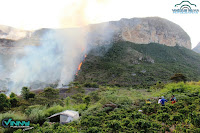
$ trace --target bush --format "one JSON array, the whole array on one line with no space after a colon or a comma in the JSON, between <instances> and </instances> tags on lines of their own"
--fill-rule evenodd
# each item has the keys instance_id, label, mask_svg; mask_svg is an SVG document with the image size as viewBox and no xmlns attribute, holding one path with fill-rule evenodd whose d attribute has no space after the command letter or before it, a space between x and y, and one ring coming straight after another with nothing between
<instances>
[{"instance_id":1,"label":"bush","mask_svg":"<svg viewBox=\"0 0 200 133\"><path fill-rule=\"evenodd\" d=\"M10 97L11 98L13 98L17 96L15 93L11 92Z\"/></svg>"},{"instance_id":2,"label":"bush","mask_svg":"<svg viewBox=\"0 0 200 133\"><path fill-rule=\"evenodd\" d=\"M118 131L121 127L120 121L116 120L112 120L107 122L107 126L110 128L114 131Z\"/></svg>"},{"instance_id":3,"label":"bush","mask_svg":"<svg viewBox=\"0 0 200 133\"><path fill-rule=\"evenodd\" d=\"M10 105L10 104L9 100L8 100L6 95L2 93L0 95L0 111L2 111L9 107Z\"/></svg>"},{"instance_id":4,"label":"bush","mask_svg":"<svg viewBox=\"0 0 200 133\"><path fill-rule=\"evenodd\" d=\"M134 128L139 129L137 130L142 130L142 128L145 132L149 130L147 129L151 127L151 123L148 121L143 119L139 119L134 122L135 124L134 123Z\"/></svg>"},{"instance_id":5,"label":"bush","mask_svg":"<svg viewBox=\"0 0 200 133\"><path fill-rule=\"evenodd\" d=\"M17 97L13 97L9 99L11 106L12 107L17 107L18 103L18 98Z\"/></svg>"},{"instance_id":6,"label":"bush","mask_svg":"<svg viewBox=\"0 0 200 133\"><path fill-rule=\"evenodd\" d=\"M190 116L191 118L191 122L194 126L199 127L200 127L200 123L199 125L200 121L200 114L194 111L193 111Z\"/></svg>"},{"instance_id":7,"label":"bush","mask_svg":"<svg viewBox=\"0 0 200 133\"><path fill-rule=\"evenodd\" d=\"M29 115L28 118L31 122L36 124L39 123L40 125L44 123L46 119L46 112L45 114L46 107L36 107L38 108L34 108L31 110Z\"/></svg>"},{"instance_id":8,"label":"bush","mask_svg":"<svg viewBox=\"0 0 200 133\"><path fill-rule=\"evenodd\" d=\"M24 99L27 100L29 99L29 95L30 91L28 88L29 87L23 87L21 91L21 94Z\"/></svg>"},{"instance_id":9,"label":"bush","mask_svg":"<svg viewBox=\"0 0 200 133\"><path fill-rule=\"evenodd\" d=\"M160 121L165 122L169 120L170 116L168 113L162 113L157 116L157 120Z\"/></svg>"},{"instance_id":10,"label":"bush","mask_svg":"<svg viewBox=\"0 0 200 133\"><path fill-rule=\"evenodd\" d=\"M63 107L59 105L55 105L45 110L45 116L48 117L56 113L57 113L61 112L65 110L64 107Z\"/></svg>"},{"instance_id":11,"label":"bush","mask_svg":"<svg viewBox=\"0 0 200 133\"><path fill-rule=\"evenodd\" d=\"M190 105L189 104L188 108L190 111L191 112L195 110L196 109L196 105L194 104Z\"/></svg>"},{"instance_id":12,"label":"bush","mask_svg":"<svg viewBox=\"0 0 200 133\"><path fill-rule=\"evenodd\" d=\"M182 110L181 108L178 112L186 116L190 111L188 110L190 109L184 108Z\"/></svg>"},{"instance_id":13,"label":"bush","mask_svg":"<svg viewBox=\"0 0 200 133\"><path fill-rule=\"evenodd\" d=\"M89 127L87 131L87 133L98 133L102 132L101 128L99 127Z\"/></svg>"},{"instance_id":14,"label":"bush","mask_svg":"<svg viewBox=\"0 0 200 133\"><path fill-rule=\"evenodd\" d=\"M183 118L183 114L177 113L179 114L173 115L173 117L172 121L181 121Z\"/></svg>"},{"instance_id":15,"label":"bush","mask_svg":"<svg viewBox=\"0 0 200 133\"><path fill-rule=\"evenodd\" d=\"M169 113L173 110L171 109L167 106L161 106L161 110L166 113Z\"/></svg>"},{"instance_id":16,"label":"bush","mask_svg":"<svg viewBox=\"0 0 200 133\"><path fill-rule=\"evenodd\" d=\"M99 85L96 83L86 83L85 82L84 87L93 88L99 88Z\"/></svg>"}]
</instances>

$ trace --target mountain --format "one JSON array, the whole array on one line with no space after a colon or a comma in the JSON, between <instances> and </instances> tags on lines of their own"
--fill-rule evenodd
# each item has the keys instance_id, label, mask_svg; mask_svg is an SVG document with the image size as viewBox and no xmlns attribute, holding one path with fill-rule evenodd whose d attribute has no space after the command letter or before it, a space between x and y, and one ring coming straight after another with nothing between
<instances>
[{"instance_id":1,"label":"mountain","mask_svg":"<svg viewBox=\"0 0 200 133\"><path fill-rule=\"evenodd\" d=\"M200 78L200 55L186 48L179 46L172 47L164 45L153 43L147 44L149 45L144 44L140 44L140 45L130 42L121 41L121 42L112 43L107 51L105 46L101 46L97 49L91 50L83 63L81 70L75 80L82 83L87 82L96 82L100 84L104 84L126 86L132 86L140 84L153 84L159 81L168 82L171 76L172 76L176 73L183 73L187 78L187 80L191 80L198 81Z\"/></svg>"},{"instance_id":2,"label":"mountain","mask_svg":"<svg viewBox=\"0 0 200 133\"><path fill-rule=\"evenodd\" d=\"M32 32L30 31L20 30L9 26L1 25L0 26L0 39L4 39L17 40L25 38L30 37L30 36Z\"/></svg>"},{"instance_id":3,"label":"mountain","mask_svg":"<svg viewBox=\"0 0 200 133\"><path fill-rule=\"evenodd\" d=\"M44 39L43 36L49 32L69 32L74 33L72 32L78 33L83 30L87 33L88 43L94 43L101 44L110 43L111 40L115 42L120 41L127 41L132 42L138 44L143 44L156 43L163 44L169 46L174 46L178 45L191 49L191 42L190 38L186 32L178 25L168 20L162 18L156 17L148 17L146 18L140 18L122 19L118 21L113 21L96 24L92 24L84 27L79 28L57 29L51 29L45 28L33 31L29 31L19 30L8 26L4 26L0 25L0 39L5 39L14 40L25 45L38 45L40 40Z\"/></svg>"},{"instance_id":4,"label":"mountain","mask_svg":"<svg viewBox=\"0 0 200 133\"><path fill-rule=\"evenodd\" d=\"M192 50L198 53L200 53L200 44L199 42L196 46L196 48L195 46Z\"/></svg>"},{"instance_id":5,"label":"mountain","mask_svg":"<svg viewBox=\"0 0 200 133\"><path fill-rule=\"evenodd\" d=\"M132 42L138 44L144 44L155 43L164 44L168 46L175 46L177 45L185 47L189 49L191 49L191 41L189 35L178 25L168 20L162 18L156 17L148 17L146 18L138 18L126 19L122 19L118 21L112 21L105 23L90 25L90 32L94 35L91 37L95 40L102 40L103 37L108 36L112 33L114 37L113 40L118 41L127 41ZM106 29L102 32L95 32L97 31L101 31L102 29Z\"/></svg>"},{"instance_id":6,"label":"mountain","mask_svg":"<svg viewBox=\"0 0 200 133\"><path fill-rule=\"evenodd\" d=\"M146 18L142 18L122 19L118 21L113 21L102 23L89 25L84 27L61 29L51 29L45 28L33 31L25 31L6 26L0 26L1 33L0 36L0 54L1 62L0 67L5 68L3 75L9 75L10 70L15 70L15 62L18 57L21 59L27 54L24 51L24 46L29 45L40 45L44 42L46 48L52 44L57 45L55 47L62 46L58 44L63 42L66 47L70 45L65 45L66 40L72 44L83 43L87 52L90 51L82 66L81 70L76 78L77 81L84 82L96 82L100 84L117 84L127 86L127 85L146 84L146 82L152 84L158 81L168 81L170 77L175 73L184 73L188 78L188 80L199 80L199 55L190 50L191 46L190 36L178 25L165 19L157 17L148 17ZM63 56L66 51L60 49L59 53L53 50L53 56L49 56L49 58L54 58L56 54ZM42 53L46 50L43 46L40 52ZM76 54L83 54L76 50ZM56 37L58 36L59 40L55 40ZM77 49L82 49L79 45ZM63 64L62 61L57 63ZM17 53L14 59L15 52ZM34 60L39 60L38 58ZM36 63L32 61L33 64Z\"/></svg>"}]
</instances>

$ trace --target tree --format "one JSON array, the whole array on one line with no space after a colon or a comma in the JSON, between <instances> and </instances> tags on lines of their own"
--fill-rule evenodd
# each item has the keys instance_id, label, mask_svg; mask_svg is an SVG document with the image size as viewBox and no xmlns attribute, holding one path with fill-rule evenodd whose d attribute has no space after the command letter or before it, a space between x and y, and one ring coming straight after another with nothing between
<instances>
[{"instance_id":1,"label":"tree","mask_svg":"<svg viewBox=\"0 0 200 133\"><path fill-rule=\"evenodd\" d=\"M10 99L9 100L12 108L13 107L17 107L18 101L17 95L16 94L12 92L10 95Z\"/></svg>"},{"instance_id":2,"label":"tree","mask_svg":"<svg viewBox=\"0 0 200 133\"><path fill-rule=\"evenodd\" d=\"M29 98L35 98L35 93L31 92L29 94Z\"/></svg>"},{"instance_id":3,"label":"tree","mask_svg":"<svg viewBox=\"0 0 200 133\"><path fill-rule=\"evenodd\" d=\"M9 99L11 106L12 107L17 107L18 103L18 98L17 97L13 97Z\"/></svg>"},{"instance_id":4,"label":"tree","mask_svg":"<svg viewBox=\"0 0 200 133\"><path fill-rule=\"evenodd\" d=\"M13 98L17 96L16 94L12 92L10 95L10 98Z\"/></svg>"},{"instance_id":5,"label":"tree","mask_svg":"<svg viewBox=\"0 0 200 133\"><path fill-rule=\"evenodd\" d=\"M9 107L10 104L8 98L7 100L7 96L5 94L1 93L0 96L0 111L2 111L6 108Z\"/></svg>"},{"instance_id":6,"label":"tree","mask_svg":"<svg viewBox=\"0 0 200 133\"><path fill-rule=\"evenodd\" d=\"M179 82L183 81L186 82L186 78L183 74L179 73L177 73L171 77L170 80L174 81L175 82Z\"/></svg>"},{"instance_id":7,"label":"tree","mask_svg":"<svg viewBox=\"0 0 200 133\"><path fill-rule=\"evenodd\" d=\"M27 100L29 99L30 90L26 87L23 87L21 91L21 94L24 99Z\"/></svg>"},{"instance_id":8,"label":"tree","mask_svg":"<svg viewBox=\"0 0 200 133\"><path fill-rule=\"evenodd\" d=\"M50 100L52 99L56 99L59 98L59 90L58 89L54 89L50 87L47 87L47 89L46 87L42 93L42 95L46 98Z\"/></svg>"}]
</instances>

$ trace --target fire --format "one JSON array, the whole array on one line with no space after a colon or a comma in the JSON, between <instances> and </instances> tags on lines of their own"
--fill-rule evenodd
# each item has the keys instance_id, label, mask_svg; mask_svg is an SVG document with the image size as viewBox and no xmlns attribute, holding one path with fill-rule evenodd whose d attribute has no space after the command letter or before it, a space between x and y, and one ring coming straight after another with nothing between
<instances>
[{"instance_id":1,"label":"fire","mask_svg":"<svg viewBox=\"0 0 200 133\"><path fill-rule=\"evenodd\" d=\"M82 65L82 62L81 62L78 67L78 71L79 71Z\"/></svg>"},{"instance_id":2,"label":"fire","mask_svg":"<svg viewBox=\"0 0 200 133\"><path fill-rule=\"evenodd\" d=\"M80 71L82 64L85 60L85 59L87 56L85 53L84 60L84 61L80 63L77 70L76 74L77 76L79 71Z\"/></svg>"}]
</instances>

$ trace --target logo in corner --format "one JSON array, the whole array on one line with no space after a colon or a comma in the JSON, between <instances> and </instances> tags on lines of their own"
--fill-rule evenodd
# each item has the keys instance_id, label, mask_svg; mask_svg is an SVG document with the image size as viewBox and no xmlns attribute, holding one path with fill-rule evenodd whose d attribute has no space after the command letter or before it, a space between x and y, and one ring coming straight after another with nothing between
<instances>
[{"instance_id":1,"label":"logo in corner","mask_svg":"<svg viewBox=\"0 0 200 133\"><path fill-rule=\"evenodd\" d=\"M7 118L3 119L1 123L4 128L23 128L27 130L30 129L34 128L32 127L30 127L30 121L16 121L11 119L13 118Z\"/></svg>"},{"instance_id":2,"label":"logo in corner","mask_svg":"<svg viewBox=\"0 0 200 133\"><path fill-rule=\"evenodd\" d=\"M173 9L172 10L174 14L198 14L199 10L200 9L198 9L196 4L193 4L189 1L183 1L180 3L175 5L175 8Z\"/></svg>"}]
</instances>

